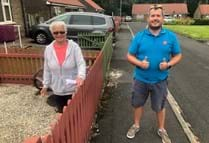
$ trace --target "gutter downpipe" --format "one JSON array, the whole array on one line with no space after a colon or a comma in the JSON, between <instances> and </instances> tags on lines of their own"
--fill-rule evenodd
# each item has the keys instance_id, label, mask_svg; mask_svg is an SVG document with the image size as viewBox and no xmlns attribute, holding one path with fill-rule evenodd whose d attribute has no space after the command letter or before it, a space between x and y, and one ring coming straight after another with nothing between
<instances>
[{"instance_id":1,"label":"gutter downpipe","mask_svg":"<svg viewBox=\"0 0 209 143\"><path fill-rule=\"evenodd\" d=\"M29 31L28 24L26 16L26 12L24 2L24 0L20 0L22 9L22 13L24 21L25 35L26 36L28 36L29 32L28 34Z\"/></svg>"}]
</instances>

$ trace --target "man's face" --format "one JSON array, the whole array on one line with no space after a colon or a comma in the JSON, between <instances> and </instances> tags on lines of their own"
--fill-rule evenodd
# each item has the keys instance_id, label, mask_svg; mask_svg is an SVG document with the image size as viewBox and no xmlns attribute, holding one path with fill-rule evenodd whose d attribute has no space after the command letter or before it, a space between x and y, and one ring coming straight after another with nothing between
<instances>
[{"instance_id":1,"label":"man's face","mask_svg":"<svg viewBox=\"0 0 209 143\"><path fill-rule=\"evenodd\" d=\"M160 9L151 9L149 14L148 21L149 28L153 30L157 30L160 29L163 23L163 14L162 9L158 8Z\"/></svg>"}]
</instances>

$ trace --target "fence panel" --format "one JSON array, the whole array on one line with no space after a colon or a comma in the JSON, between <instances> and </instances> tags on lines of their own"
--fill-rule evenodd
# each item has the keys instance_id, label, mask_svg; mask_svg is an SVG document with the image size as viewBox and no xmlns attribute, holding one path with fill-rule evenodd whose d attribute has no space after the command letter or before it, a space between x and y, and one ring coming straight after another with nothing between
<instances>
[{"instance_id":1,"label":"fence panel","mask_svg":"<svg viewBox=\"0 0 209 143\"><path fill-rule=\"evenodd\" d=\"M42 137L42 142L47 143L87 143L89 137L92 124L94 117L101 93L103 80L102 59L103 61L102 53L100 53L92 67L91 67L83 86L79 88L77 92L73 95L72 100L68 100L68 105L63 109L63 113L58 117L57 121L53 127L51 131L51 134L45 136L47 137L43 138ZM31 143L39 143L37 142L30 142ZM97 77L96 79L95 81L95 77ZM25 142L25 143L29 143L29 142Z\"/></svg>"},{"instance_id":2,"label":"fence panel","mask_svg":"<svg viewBox=\"0 0 209 143\"><path fill-rule=\"evenodd\" d=\"M4 53L4 49L3 51L1 47L0 50L0 66L1 64L0 73L0 83L8 83L27 84L32 84L33 82L33 75L43 68L43 60L44 62L43 53L43 49L31 49L31 52L29 49L23 50L25 49L12 48L8 48L8 54ZM94 62L96 58L99 53L99 51L93 50L82 50L84 57L85 60L87 64L87 68L89 68Z\"/></svg>"},{"instance_id":3,"label":"fence panel","mask_svg":"<svg viewBox=\"0 0 209 143\"><path fill-rule=\"evenodd\" d=\"M79 44L81 48L86 49L99 49L99 50L103 47L104 43L105 42L108 35L109 34L103 33L79 33L78 36L78 44Z\"/></svg>"},{"instance_id":4,"label":"fence panel","mask_svg":"<svg viewBox=\"0 0 209 143\"><path fill-rule=\"evenodd\" d=\"M42 67L43 63L43 58L41 55L35 54L4 54L0 53L0 66L1 64L0 73L0 83L20 83L31 84L33 75L35 73Z\"/></svg>"}]
</instances>

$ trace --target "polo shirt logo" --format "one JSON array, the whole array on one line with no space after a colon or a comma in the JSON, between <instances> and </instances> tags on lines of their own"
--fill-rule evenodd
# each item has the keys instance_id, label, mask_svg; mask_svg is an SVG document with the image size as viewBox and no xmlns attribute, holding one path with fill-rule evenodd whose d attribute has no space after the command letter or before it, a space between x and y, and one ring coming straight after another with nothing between
<instances>
[{"instance_id":1,"label":"polo shirt logo","mask_svg":"<svg viewBox=\"0 0 209 143\"><path fill-rule=\"evenodd\" d=\"M163 45L167 45L167 41L163 41Z\"/></svg>"}]
</instances>

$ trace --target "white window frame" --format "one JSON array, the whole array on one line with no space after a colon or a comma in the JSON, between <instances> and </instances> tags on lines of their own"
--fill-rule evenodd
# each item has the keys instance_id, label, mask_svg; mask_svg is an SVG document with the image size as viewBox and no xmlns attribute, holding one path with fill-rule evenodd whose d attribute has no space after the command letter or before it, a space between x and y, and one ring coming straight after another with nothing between
<instances>
[{"instance_id":1,"label":"white window frame","mask_svg":"<svg viewBox=\"0 0 209 143\"><path fill-rule=\"evenodd\" d=\"M61 8L56 6L54 7L54 11L56 15L56 16L60 14L61 14Z\"/></svg>"},{"instance_id":2,"label":"white window frame","mask_svg":"<svg viewBox=\"0 0 209 143\"><path fill-rule=\"evenodd\" d=\"M12 16L11 11L10 0L1 0L2 8L3 15L3 19L4 21L2 22L12 22ZM9 16L10 20L7 20L5 8L7 6L9 9Z\"/></svg>"}]
</instances>

